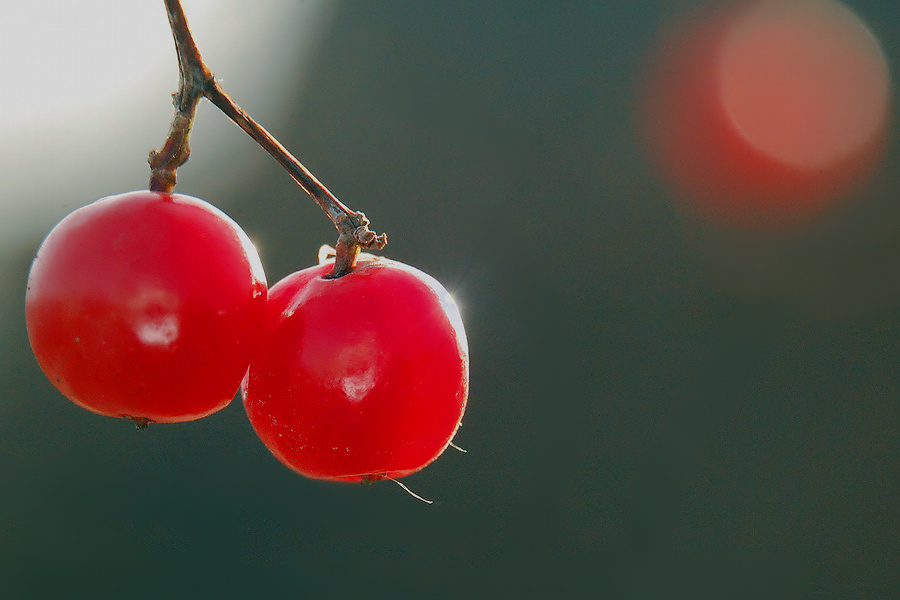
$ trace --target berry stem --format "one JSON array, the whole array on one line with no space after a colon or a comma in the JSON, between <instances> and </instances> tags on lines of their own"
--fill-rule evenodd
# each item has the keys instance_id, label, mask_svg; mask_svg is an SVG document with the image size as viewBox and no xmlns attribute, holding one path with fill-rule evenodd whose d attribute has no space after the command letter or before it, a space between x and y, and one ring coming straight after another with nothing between
<instances>
[{"instance_id":1,"label":"berry stem","mask_svg":"<svg viewBox=\"0 0 900 600\"><path fill-rule=\"evenodd\" d=\"M187 22L180 0L164 0L175 43L179 66L180 78L179 91L173 95L175 113L168 137L160 150L151 152L148 161L151 167L150 190L171 193L175 188L177 168L186 162L190 154L189 138L198 103L203 96L243 130L278 162L304 191L321 207L339 232L336 248L336 262L328 277L333 278L349 273L355 265L361 248L379 250L387 244L386 234L377 234L368 228L369 222L362 212L354 211L341 202L303 165L281 144L232 100L217 81L202 59Z\"/></svg>"}]
</instances>

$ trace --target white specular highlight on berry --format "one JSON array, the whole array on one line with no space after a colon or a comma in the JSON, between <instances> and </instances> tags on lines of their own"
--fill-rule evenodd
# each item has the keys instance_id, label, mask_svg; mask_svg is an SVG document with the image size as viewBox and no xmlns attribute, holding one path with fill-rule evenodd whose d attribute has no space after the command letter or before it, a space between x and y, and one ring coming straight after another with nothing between
<instances>
[{"instance_id":1,"label":"white specular highlight on berry","mask_svg":"<svg viewBox=\"0 0 900 600\"><path fill-rule=\"evenodd\" d=\"M335 358L332 366L336 387L339 387L349 401L354 403L362 401L376 385L378 369L375 358L377 351L377 345L370 340L346 347Z\"/></svg>"},{"instance_id":2,"label":"white specular highlight on berry","mask_svg":"<svg viewBox=\"0 0 900 600\"><path fill-rule=\"evenodd\" d=\"M169 347L178 338L179 332L179 323L177 317L173 315L166 315L158 318L146 321L139 326L136 333L139 339L146 345L164 347Z\"/></svg>"},{"instance_id":3,"label":"white specular highlight on berry","mask_svg":"<svg viewBox=\"0 0 900 600\"><path fill-rule=\"evenodd\" d=\"M145 345L165 348L170 346L178 339L180 331L180 323L176 312L178 300L172 293L165 290L153 287L149 287L140 291L129 304L131 326L138 339Z\"/></svg>"}]
</instances>

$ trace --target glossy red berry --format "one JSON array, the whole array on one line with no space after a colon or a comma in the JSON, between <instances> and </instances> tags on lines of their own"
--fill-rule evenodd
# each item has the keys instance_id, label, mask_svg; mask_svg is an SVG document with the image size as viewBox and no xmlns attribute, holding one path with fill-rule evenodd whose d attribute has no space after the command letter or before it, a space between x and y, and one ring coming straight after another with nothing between
<instances>
[{"instance_id":1,"label":"glossy red berry","mask_svg":"<svg viewBox=\"0 0 900 600\"><path fill-rule=\"evenodd\" d=\"M336 279L323 278L332 265L317 266L291 274L270 289L263 339L242 387L245 408L256 433L279 460L299 473L312 478L353 481L403 477L428 465L448 447L461 421L468 393L468 345L457 306L446 290L430 276L404 264L381 258L361 260L351 273Z\"/></svg>"},{"instance_id":2,"label":"glossy red berry","mask_svg":"<svg viewBox=\"0 0 900 600\"><path fill-rule=\"evenodd\" d=\"M203 200L181 195L139 191L103 198L68 215L52 230L42 244L31 267L26 296L27 327L32 349L44 373L65 396L84 408L104 415L160 422L188 421L206 416L226 406L234 396L247 369L265 313L266 280L257 252L243 230L229 217Z\"/></svg>"}]
</instances>

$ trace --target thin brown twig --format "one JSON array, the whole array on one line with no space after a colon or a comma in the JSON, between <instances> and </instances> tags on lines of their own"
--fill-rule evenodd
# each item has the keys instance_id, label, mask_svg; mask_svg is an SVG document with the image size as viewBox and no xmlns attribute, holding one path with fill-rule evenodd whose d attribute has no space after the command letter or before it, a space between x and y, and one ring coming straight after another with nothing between
<instances>
[{"instance_id":1,"label":"thin brown twig","mask_svg":"<svg viewBox=\"0 0 900 600\"><path fill-rule=\"evenodd\" d=\"M339 277L351 271L355 265L361 248L379 250L387 244L386 234L377 234L368 228L369 222L362 212L353 211L341 202L320 182L280 143L236 104L224 91L204 62L194 40L179 0L164 0L175 43L179 65L180 79L179 90L173 97L176 110L168 137L161 149L150 153L149 162L151 169L150 190L171 193L175 188L177 168L186 162L190 154L189 138L198 103L204 96L283 166L300 187L309 194L326 214L339 232L335 264L328 277Z\"/></svg>"}]
</instances>

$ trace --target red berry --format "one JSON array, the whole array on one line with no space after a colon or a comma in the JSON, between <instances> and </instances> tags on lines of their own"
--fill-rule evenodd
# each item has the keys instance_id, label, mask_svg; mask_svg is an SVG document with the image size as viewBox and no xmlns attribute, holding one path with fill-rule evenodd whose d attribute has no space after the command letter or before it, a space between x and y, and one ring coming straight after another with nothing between
<instances>
[{"instance_id":1,"label":"red berry","mask_svg":"<svg viewBox=\"0 0 900 600\"><path fill-rule=\"evenodd\" d=\"M84 408L104 415L160 422L188 421L206 416L226 406L236 393L256 344L265 310L266 282L261 262L250 240L235 222L210 204L188 196L140 191L103 198L70 214L53 229L42 244L31 267L26 298L27 326L32 349L44 373L65 396Z\"/></svg>"},{"instance_id":2,"label":"red berry","mask_svg":"<svg viewBox=\"0 0 900 600\"><path fill-rule=\"evenodd\" d=\"M352 273L336 279L323 278L332 265L320 265L291 274L270 289L263 341L249 368L242 390L246 411L257 434L279 460L307 477L345 481L356 481L402 477L427 466L445 450L457 430L465 408L468 389L468 345L458 309L448 292L433 278L407 265L386 259L362 259Z\"/></svg>"}]
</instances>

